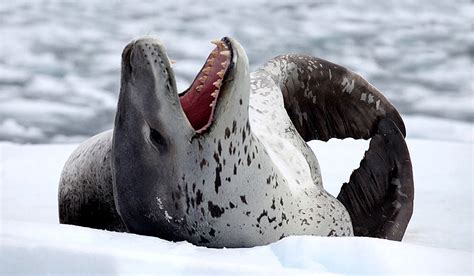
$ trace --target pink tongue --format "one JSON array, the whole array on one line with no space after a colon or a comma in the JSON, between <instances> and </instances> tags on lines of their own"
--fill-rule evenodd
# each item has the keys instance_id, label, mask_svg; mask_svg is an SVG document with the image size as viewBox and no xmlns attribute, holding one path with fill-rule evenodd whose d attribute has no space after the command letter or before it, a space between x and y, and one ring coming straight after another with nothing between
<instances>
[{"instance_id":1,"label":"pink tongue","mask_svg":"<svg viewBox=\"0 0 474 276\"><path fill-rule=\"evenodd\" d=\"M183 109L190 123L196 131L201 129L212 121L212 111L214 107L209 106L216 99L210 94L219 89L214 84L217 80L222 79L216 74L224 68L221 64L227 60L226 56L216 54L218 50L217 46L209 56L204 69L199 74L187 93L180 97L180 101ZM214 62L210 65L209 59L212 59L215 54ZM203 82L199 80L204 76L207 76ZM209 71L206 75L205 69L209 67Z\"/></svg>"}]
</instances>

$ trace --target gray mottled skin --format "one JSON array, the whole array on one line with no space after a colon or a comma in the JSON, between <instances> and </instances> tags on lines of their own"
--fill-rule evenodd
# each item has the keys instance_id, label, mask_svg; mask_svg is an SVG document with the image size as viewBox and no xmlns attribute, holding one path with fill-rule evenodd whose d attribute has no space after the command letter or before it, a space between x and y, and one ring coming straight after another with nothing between
<instances>
[{"instance_id":1,"label":"gray mottled skin","mask_svg":"<svg viewBox=\"0 0 474 276\"><path fill-rule=\"evenodd\" d=\"M72 222L76 225L104 229L120 231L126 231L126 228L116 211L112 190L112 176L110 163L111 159L111 149L112 131L106 131L95 136L89 139L78 147L71 155L67 161L62 172L59 189L59 213L60 221L65 223Z\"/></svg>"},{"instance_id":2,"label":"gray mottled skin","mask_svg":"<svg viewBox=\"0 0 474 276\"><path fill-rule=\"evenodd\" d=\"M295 129L295 124L304 124L306 113L298 111L299 123L288 110L286 95L290 89L296 90L310 83L294 83L299 80L292 73L303 66L282 55L253 73L249 73L247 55L235 40L225 39L232 51L232 63L224 78L211 126L202 133L196 133L188 121L180 105L173 73L162 45L156 39L142 39L127 45L122 56L122 81L114 131L100 134L87 141L76 150L66 164L61 178L59 198L61 222L155 236L171 240L186 240L192 243L212 247L247 247L271 243L289 235L353 236L351 218L343 204L323 189L317 158L300 135L301 127ZM100 205L104 205L104 226L86 225L77 222L76 215ZM351 87L341 83L335 86L341 94ZM93 222L95 212L83 214ZM304 66L314 66L306 61ZM306 91L315 95L317 91ZM88 206L92 199L93 206Z\"/></svg>"}]
</instances>

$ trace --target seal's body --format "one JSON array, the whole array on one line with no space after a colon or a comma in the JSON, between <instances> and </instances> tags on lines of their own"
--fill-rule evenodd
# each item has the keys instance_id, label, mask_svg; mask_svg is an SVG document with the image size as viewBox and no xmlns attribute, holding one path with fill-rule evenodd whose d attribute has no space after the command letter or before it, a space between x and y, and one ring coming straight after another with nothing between
<instances>
[{"instance_id":1,"label":"seal's body","mask_svg":"<svg viewBox=\"0 0 474 276\"><path fill-rule=\"evenodd\" d=\"M213 247L246 247L271 243L289 235L348 236L355 234L401 239L412 212L413 186L409 157L403 137L404 125L397 112L379 92L358 76L342 67L313 57L294 55L276 57L254 73L249 74L247 58L239 43L226 38L215 42L217 46L189 89L178 96L169 60L161 44L154 39L143 39L128 45L123 53L122 83L114 130L93 137L78 148L66 163L61 179L59 191L60 222L84 226L156 236L170 240L186 240L195 244ZM313 139L327 140L333 137L373 138L365 158L336 199L324 190L317 159L305 141ZM375 162L373 155L383 159L383 163ZM392 147L401 148L393 155Z\"/></svg>"},{"instance_id":2,"label":"seal's body","mask_svg":"<svg viewBox=\"0 0 474 276\"><path fill-rule=\"evenodd\" d=\"M111 161L112 131L106 131L89 139L79 146L71 155L65 165L61 177L59 191L59 214L61 222L74 222L75 225L86 226L101 229L106 229L120 231L127 231L121 220L116 210L113 194L113 190L111 166Z\"/></svg>"}]
</instances>

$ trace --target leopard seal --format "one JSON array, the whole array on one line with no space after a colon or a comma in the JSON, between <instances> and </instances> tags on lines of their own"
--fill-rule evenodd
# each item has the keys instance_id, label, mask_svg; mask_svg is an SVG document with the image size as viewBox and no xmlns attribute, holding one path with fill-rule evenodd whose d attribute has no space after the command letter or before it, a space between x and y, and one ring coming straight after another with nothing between
<instances>
[{"instance_id":1,"label":"leopard seal","mask_svg":"<svg viewBox=\"0 0 474 276\"><path fill-rule=\"evenodd\" d=\"M250 72L247 55L241 45L234 39L226 37L213 42L216 46L189 88L178 95L171 63L162 44L156 38L144 38L128 43L122 54L121 85L114 128L90 138L76 149L64 166L59 185L59 218L61 223L154 236L173 241L185 241L209 247L248 247L267 244L290 235L346 236L359 235L401 240L413 211L413 179L410 158L404 139L406 129L398 112L378 90L358 75L343 67L318 58L302 55L285 55L274 58L254 72ZM371 139L370 146L359 167L343 185L337 199L324 190L317 158L305 141L316 139L347 138Z\"/></svg>"}]
</instances>

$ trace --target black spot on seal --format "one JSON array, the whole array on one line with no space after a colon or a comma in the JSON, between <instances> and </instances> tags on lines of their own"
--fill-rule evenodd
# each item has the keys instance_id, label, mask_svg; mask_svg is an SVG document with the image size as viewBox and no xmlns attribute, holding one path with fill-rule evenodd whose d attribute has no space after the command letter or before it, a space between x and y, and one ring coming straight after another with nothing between
<instances>
[{"instance_id":1,"label":"black spot on seal","mask_svg":"<svg viewBox=\"0 0 474 276\"><path fill-rule=\"evenodd\" d=\"M208 201L208 209L212 217L216 218L217 217L221 217L221 216L224 212L224 208L219 207L218 205L214 205L211 201Z\"/></svg>"},{"instance_id":2,"label":"black spot on seal","mask_svg":"<svg viewBox=\"0 0 474 276\"><path fill-rule=\"evenodd\" d=\"M260 223L260 221L264 216L268 216L268 212L265 210L264 209L257 219L257 222Z\"/></svg>"},{"instance_id":3,"label":"black spot on seal","mask_svg":"<svg viewBox=\"0 0 474 276\"><path fill-rule=\"evenodd\" d=\"M196 194L196 204L197 206L201 204L203 200L203 194L199 188Z\"/></svg>"}]
</instances>

